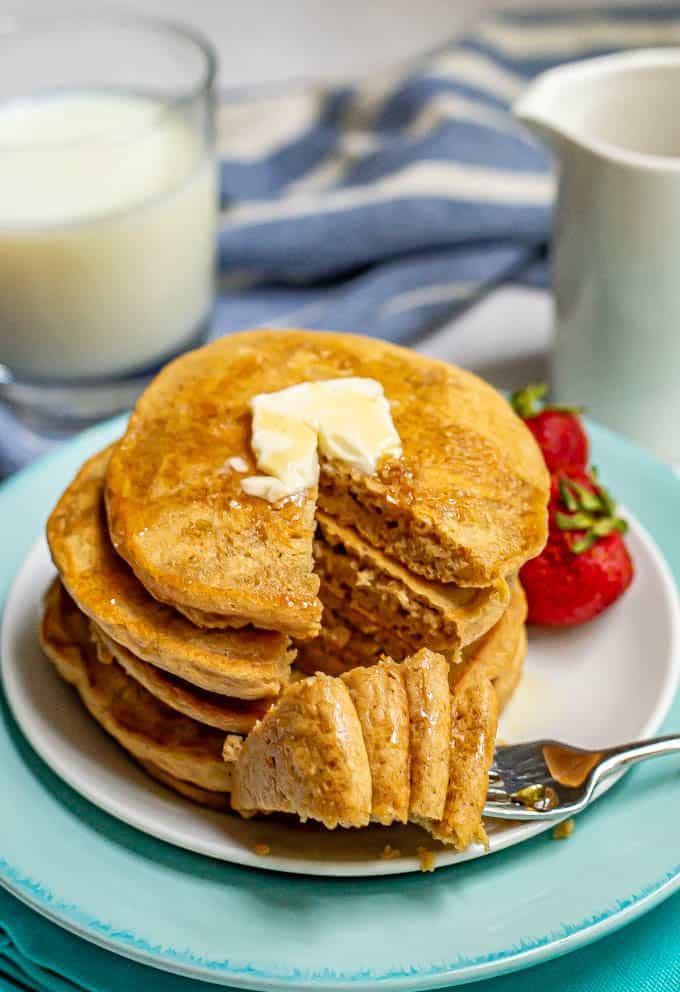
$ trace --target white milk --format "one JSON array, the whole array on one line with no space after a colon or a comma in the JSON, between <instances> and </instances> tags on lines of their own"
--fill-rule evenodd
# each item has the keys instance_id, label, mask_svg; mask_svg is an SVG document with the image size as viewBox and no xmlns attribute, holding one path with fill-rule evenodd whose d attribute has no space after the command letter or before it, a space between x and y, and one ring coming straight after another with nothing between
<instances>
[{"instance_id":1,"label":"white milk","mask_svg":"<svg viewBox=\"0 0 680 992\"><path fill-rule=\"evenodd\" d=\"M217 199L215 162L203 136L176 112L153 100L132 95L67 94L0 105L0 360L22 379L71 379L113 375L143 368L187 344L211 310Z\"/></svg>"}]
</instances>

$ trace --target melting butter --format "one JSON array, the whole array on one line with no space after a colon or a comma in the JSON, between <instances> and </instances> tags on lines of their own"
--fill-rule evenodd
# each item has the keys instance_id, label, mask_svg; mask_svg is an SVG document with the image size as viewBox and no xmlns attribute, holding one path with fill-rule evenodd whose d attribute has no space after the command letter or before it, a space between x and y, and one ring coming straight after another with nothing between
<instances>
[{"instance_id":1,"label":"melting butter","mask_svg":"<svg viewBox=\"0 0 680 992\"><path fill-rule=\"evenodd\" d=\"M329 458L343 461L351 467L366 473L374 473L381 456L401 457L402 448L382 385L371 378L350 377L302 383L276 392L255 396L249 403L253 416L252 446L261 475L243 479L241 485L246 493L275 502L316 485L319 477L318 451Z\"/></svg>"}]
</instances>

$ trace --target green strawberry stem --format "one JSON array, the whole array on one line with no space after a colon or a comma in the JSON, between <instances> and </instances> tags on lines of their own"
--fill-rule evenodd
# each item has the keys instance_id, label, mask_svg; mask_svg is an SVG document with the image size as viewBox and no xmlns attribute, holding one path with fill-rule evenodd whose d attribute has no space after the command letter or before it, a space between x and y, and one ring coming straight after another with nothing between
<instances>
[{"instance_id":1,"label":"green strawberry stem","mask_svg":"<svg viewBox=\"0 0 680 992\"><path fill-rule=\"evenodd\" d=\"M594 492L575 480L567 477L560 477L558 485L561 500L568 512L556 511L554 515L554 523L561 531L584 531L583 535L570 544L573 554L581 554L593 547L598 540L616 532L624 534L627 530L627 522L616 515L616 505L610 494L596 482Z\"/></svg>"},{"instance_id":2,"label":"green strawberry stem","mask_svg":"<svg viewBox=\"0 0 680 992\"><path fill-rule=\"evenodd\" d=\"M511 406L521 419L530 419L545 411L553 411L577 415L583 412L583 408L575 406L568 406L547 404L544 401L548 391L547 383L535 383L528 385L522 389L514 392L511 396Z\"/></svg>"},{"instance_id":3,"label":"green strawberry stem","mask_svg":"<svg viewBox=\"0 0 680 992\"><path fill-rule=\"evenodd\" d=\"M511 397L511 404L517 415L523 419L528 419L536 415L542 410L543 406L542 400L544 399L547 393L547 384L543 383L537 384L529 384L521 390L514 392Z\"/></svg>"}]
</instances>

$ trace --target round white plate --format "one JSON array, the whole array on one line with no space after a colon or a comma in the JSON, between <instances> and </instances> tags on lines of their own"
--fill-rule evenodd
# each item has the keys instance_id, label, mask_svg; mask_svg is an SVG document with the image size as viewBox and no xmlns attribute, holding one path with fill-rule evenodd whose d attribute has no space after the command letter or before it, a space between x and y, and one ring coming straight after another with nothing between
<instances>
[{"instance_id":1,"label":"round white plate","mask_svg":"<svg viewBox=\"0 0 680 992\"><path fill-rule=\"evenodd\" d=\"M434 843L425 833L414 827L329 832L320 827L245 820L203 809L151 781L86 713L73 690L60 680L39 647L37 634L42 595L55 573L43 537L31 549L16 577L7 598L2 633L2 674L6 695L17 722L36 751L59 776L89 800L126 823L180 847L226 861L286 872L332 876L401 874L419 869L418 845L437 851L437 867L477 858L486 853L478 844L461 854ZM643 528L632 517L629 542L636 568L636 582L615 607L590 624L568 631L531 629L525 677L502 718L498 736L506 742L551 737L589 748L616 744L652 734L659 728L671 704L680 669L680 623L675 585L664 560ZM496 822L488 824L491 853L524 841L550 826ZM381 860L378 856L387 843L402 853L396 860ZM265 857L256 854L255 845L268 844L271 853Z\"/></svg>"}]
</instances>

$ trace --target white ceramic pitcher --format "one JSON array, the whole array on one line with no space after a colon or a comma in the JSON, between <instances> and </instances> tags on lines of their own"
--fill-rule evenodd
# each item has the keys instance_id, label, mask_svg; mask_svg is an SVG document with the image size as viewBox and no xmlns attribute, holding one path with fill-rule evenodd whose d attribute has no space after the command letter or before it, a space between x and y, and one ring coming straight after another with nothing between
<instances>
[{"instance_id":1,"label":"white ceramic pitcher","mask_svg":"<svg viewBox=\"0 0 680 992\"><path fill-rule=\"evenodd\" d=\"M680 464L680 49L660 49L624 53L578 62L546 72L530 84L515 106L516 116L549 144L556 156L559 173L558 201L553 238L553 271L557 333L553 367L553 393L560 402L585 405L592 416L649 446L663 457Z\"/></svg>"}]
</instances>

